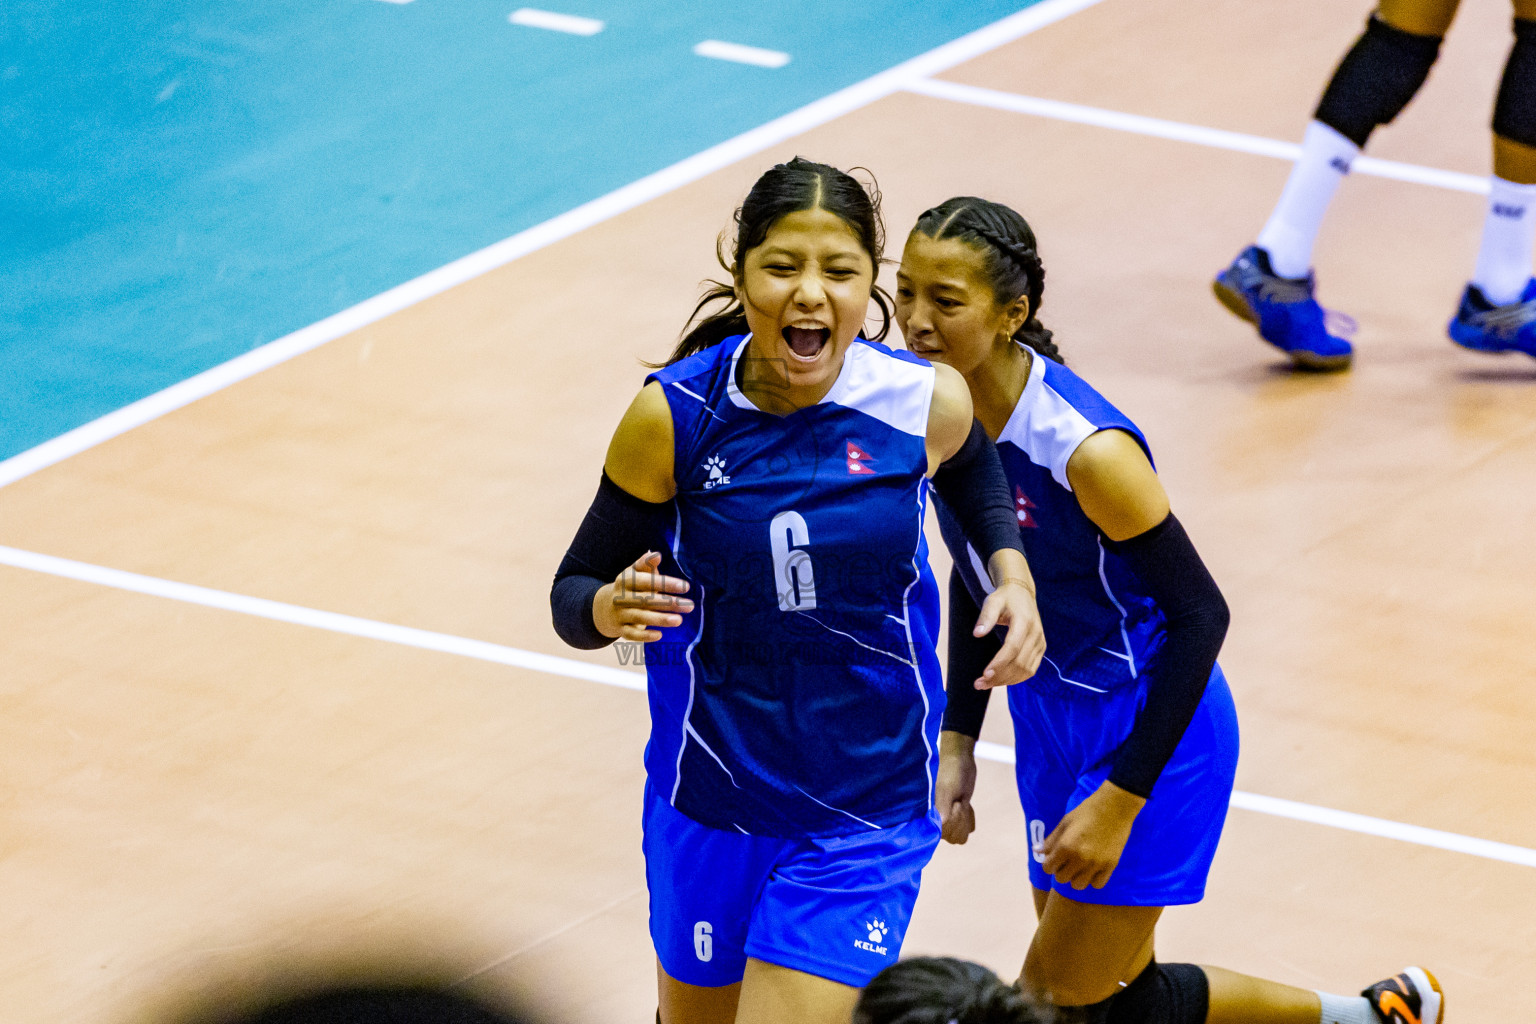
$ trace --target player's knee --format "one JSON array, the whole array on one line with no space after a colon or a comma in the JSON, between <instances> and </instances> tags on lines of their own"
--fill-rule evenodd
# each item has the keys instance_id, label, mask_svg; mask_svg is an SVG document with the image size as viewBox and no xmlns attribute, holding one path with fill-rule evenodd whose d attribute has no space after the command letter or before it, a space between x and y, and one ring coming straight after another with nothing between
<instances>
[{"instance_id":1,"label":"player's knee","mask_svg":"<svg viewBox=\"0 0 1536 1024\"><path fill-rule=\"evenodd\" d=\"M1505 66L1495 106L1492 129L1500 136L1526 146L1536 147L1536 20L1517 18L1514 23L1515 41Z\"/></svg>"},{"instance_id":2,"label":"player's knee","mask_svg":"<svg viewBox=\"0 0 1536 1024\"><path fill-rule=\"evenodd\" d=\"M1378 0L1375 15L1387 24L1406 32L1424 36L1444 36L1449 29L1456 15L1461 0Z\"/></svg>"},{"instance_id":3,"label":"player's knee","mask_svg":"<svg viewBox=\"0 0 1536 1024\"><path fill-rule=\"evenodd\" d=\"M1405 32L1373 15L1368 21L1366 30L1343 59L1325 91L1314 116L1362 147L1377 125L1390 123L1415 95L1426 79L1439 54L1442 38Z\"/></svg>"},{"instance_id":4,"label":"player's knee","mask_svg":"<svg viewBox=\"0 0 1536 1024\"><path fill-rule=\"evenodd\" d=\"M1130 984L1113 995L1094 1004L1076 1006L1064 1012L1062 1020L1076 1024L1204 1024L1209 1009L1209 985L1203 969L1191 964L1160 964L1154 960Z\"/></svg>"},{"instance_id":5,"label":"player's knee","mask_svg":"<svg viewBox=\"0 0 1536 1024\"><path fill-rule=\"evenodd\" d=\"M1111 975L1100 977L1083 977L1081 966L1064 964L1056 968L1048 967L1043 968L1036 964L1026 964L1025 978L1028 989L1041 995L1055 1006L1084 1008L1104 1002L1122 990L1119 978Z\"/></svg>"}]
</instances>

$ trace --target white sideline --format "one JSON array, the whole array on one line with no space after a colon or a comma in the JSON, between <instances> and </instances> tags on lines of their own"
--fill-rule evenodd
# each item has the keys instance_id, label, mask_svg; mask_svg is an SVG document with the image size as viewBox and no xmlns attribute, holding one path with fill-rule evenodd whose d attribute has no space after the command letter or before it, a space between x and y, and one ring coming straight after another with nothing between
<instances>
[{"instance_id":1,"label":"white sideline","mask_svg":"<svg viewBox=\"0 0 1536 1024\"><path fill-rule=\"evenodd\" d=\"M202 587L7 547L0 545L0 564L101 586L323 630L600 683L643 692L647 685L643 674L527 651L487 642L381 622Z\"/></svg>"},{"instance_id":2,"label":"white sideline","mask_svg":"<svg viewBox=\"0 0 1536 1024\"><path fill-rule=\"evenodd\" d=\"M1454 852L1536 868L1536 850L1509 844L1293 801L1234 789L1230 799L1230 807ZM975 748L976 758L1012 765L1016 763L1015 752L1011 747L987 741L978 741Z\"/></svg>"},{"instance_id":3,"label":"white sideline","mask_svg":"<svg viewBox=\"0 0 1536 1024\"><path fill-rule=\"evenodd\" d=\"M42 443L0 462L0 488L358 329L661 196L766 149L897 92L911 81L941 72L1101 2L1097 0L1045 0L841 90L503 240Z\"/></svg>"},{"instance_id":4,"label":"white sideline","mask_svg":"<svg viewBox=\"0 0 1536 1024\"><path fill-rule=\"evenodd\" d=\"M904 91L951 101L1189 143L1294 161L1300 154L1300 144L1212 128L1006 92L930 78L910 81ZM1488 178L1468 174L1361 156L1352 165L1354 172L1481 195L1489 194Z\"/></svg>"},{"instance_id":5,"label":"white sideline","mask_svg":"<svg viewBox=\"0 0 1536 1024\"><path fill-rule=\"evenodd\" d=\"M647 688L644 674L445 634L195 586L0 545L0 565L151 596L240 613L266 619L459 656L642 692ZM1536 867L1536 850L1237 790L1231 797L1232 807L1514 864ZM1013 748L981 740L975 747L980 759L1009 764L1015 761Z\"/></svg>"}]
</instances>

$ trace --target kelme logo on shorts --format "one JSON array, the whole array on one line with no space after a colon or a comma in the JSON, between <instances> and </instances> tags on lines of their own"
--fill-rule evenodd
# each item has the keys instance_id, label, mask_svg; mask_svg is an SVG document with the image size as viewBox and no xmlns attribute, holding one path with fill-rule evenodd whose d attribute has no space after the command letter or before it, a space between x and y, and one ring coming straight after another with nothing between
<instances>
[{"instance_id":1,"label":"kelme logo on shorts","mask_svg":"<svg viewBox=\"0 0 1536 1024\"><path fill-rule=\"evenodd\" d=\"M888 931L886 923L880 920L871 920L864 923L863 927L867 929L868 941L860 939L854 941L854 947L882 955L888 955L888 948L882 944Z\"/></svg>"}]
</instances>

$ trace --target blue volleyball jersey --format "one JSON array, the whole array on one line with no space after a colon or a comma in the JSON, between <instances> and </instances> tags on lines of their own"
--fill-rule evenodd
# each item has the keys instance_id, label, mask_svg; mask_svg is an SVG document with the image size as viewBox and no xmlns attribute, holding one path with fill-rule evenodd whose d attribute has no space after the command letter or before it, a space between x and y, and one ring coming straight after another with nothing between
<instances>
[{"instance_id":1,"label":"blue volleyball jersey","mask_svg":"<svg viewBox=\"0 0 1536 1024\"><path fill-rule=\"evenodd\" d=\"M1164 639L1165 618L1134 575L1116 555L1106 549L1099 530L1080 509L1066 476L1067 461L1087 437L1102 429L1120 429L1134 437L1151 458L1145 438L1135 425L1067 367L1034 353L1027 384L996 445L1013 492L1022 541L1037 587L1037 601L1048 649L1038 671L1026 685L1047 693L1108 693L1137 681ZM970 593L979 604L993 588L981 560L950 511L935 496L935 505L944 537Z\"/></svg>"},{"instance_id":2,"label":"blue volleyball jersey","mask_svg":"<svg viewBox=\"0 0 1536 1024\"><path fill-rule=\"evenodd\" d=\"M935 375L928 363L861 338L848 349L836 383L818 404L780 416L761 411L738 388L737 366L748 339L737 336L649 376L663 385L674 423L677 499L663 570L690 580L696 609L644 650L653 725L645 760L651 783L678 810L706 826L785 838L832 836L902 824L930 812L943 693L936 647L939 603L922 530L926 498L926 433Z\"/></svg>"}]
</instances>

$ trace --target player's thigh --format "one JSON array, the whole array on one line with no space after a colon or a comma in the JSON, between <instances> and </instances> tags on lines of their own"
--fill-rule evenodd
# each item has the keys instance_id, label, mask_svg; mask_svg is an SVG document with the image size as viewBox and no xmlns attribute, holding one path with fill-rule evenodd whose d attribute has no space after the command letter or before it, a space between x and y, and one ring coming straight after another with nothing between
<instances>
[{"instance_id":1,"label":"player's thigh","mask_svg":"<svg viewBox=\"0 0 1536 1024\"><path fill-rule=\"evenodd\" d=\"M721 989L740 983L745 967L749 922L786 841L728 833L701 825L674 809L647 785L642 840L650 902L650 930L662 977L698 989Z\"/></svg>"},{"instance_id":2,"label":"player's thigh","mask_svg":"<svg viewBox=\"0 0 1536 1024\"><path fill-rule=\"evenodd\" d=\"M1417 35L1444 37L1454 19L1460 0L1380 0L1376 13L1380 19L1395 28Z\"/></svg>"},{"instance_id":3,"label":"player's thigh","mask_svg":"<svg viewBox=\"0 0 1536 1024\"><path fill-rule=\"evenodd\" d=\"M897 961L920 889L921 875L939 841L939 826L932 812L913 821L869 832L804 840L778 861L754 909L745 946L747 958L857 988Z\"/></svg>"},{"instance_id":4,"label":"player's thigh","mask_svg":"<svg viewBox=\"0 0 1536 1024\"><path fill-rule=\"evenodd\" d=\"M859 993L859 988L815 975L754 959L748 959L735 1018L736 1024L848 1024Z\"/></svg>"},{"instance_id":5,"label":"player's thigh","mask_svg":"<svg viewBox=\"0 0 1536 1024\"><path fill-rule=\"evenodd\" d=\"M1044 916L1050 890L1032 886L1033 901L1035 909L1037 922Z\"/></svg>"},{"instance_id":6,"label":"player's thigh","mask_svg":"<svg viewBox=\"0 0 1536 1024\"><path fill-rule=\"evenodd\" d=\"M1513 0L1515 17L1526 20L1536 20L1536 0Z\"/></svg>"},{"instance_id":7,"label":"player's thigh","mask_svg":"<svg viewBox=\"0 0 1536 1024\"><path fill-rule=\"evenodd\" d=\"M1079 903L1054 890L1045 896L1045 907L1026 958L1023 974L1026 988L1059 1005L1086 1005L1102 1001L1136 978L1152 959L1154 929L1164 908L1152 906L1121 906Z\"/></svg>"},{"instance_id":8,"label":"player's thigh","mask_svg":"<svg viewBox=\"0 0 1536 1024\"><path fill-rule=\"evenodd\" d=\"M657 968L660 1021L664 1024L731 1024L736 1018L741 982L717 987L707 987L691 985L670 977L658 959Z\"/></svg>"}]
</instances>

